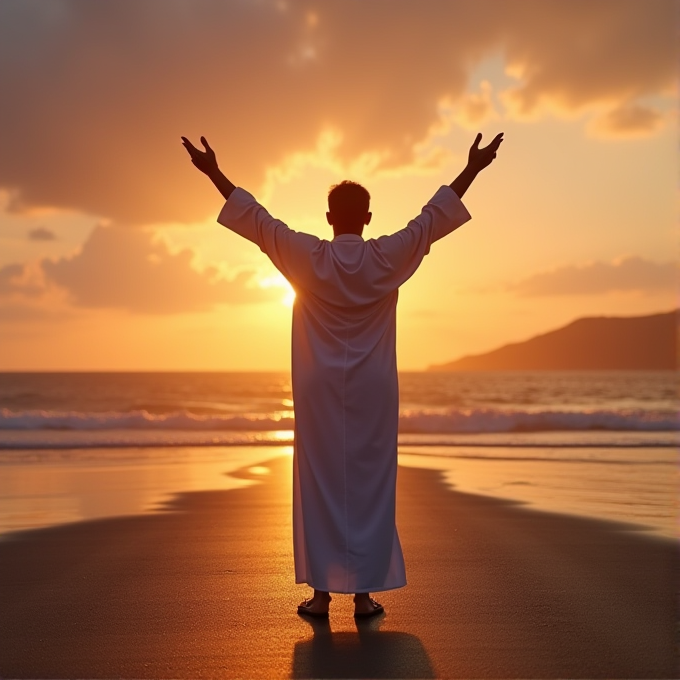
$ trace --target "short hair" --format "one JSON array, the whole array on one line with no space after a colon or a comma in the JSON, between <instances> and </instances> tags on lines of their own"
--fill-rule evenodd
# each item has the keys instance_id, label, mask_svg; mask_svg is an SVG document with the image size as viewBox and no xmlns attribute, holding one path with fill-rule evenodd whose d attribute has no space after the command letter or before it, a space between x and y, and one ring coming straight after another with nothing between
<instances>
[{"instance_id":1,"label":"short hair","mask_svg":"<svg viewBox=\"0 0 680 680\"><path fill-rule=\"evenodd\" d=\"M363 186L355 182L349 180L345 180L333 186L329 189L328 202L329 212L344 218L357 219L362 219L369 210L370 202L370 194Z\"/></svg>"}]
</instances>

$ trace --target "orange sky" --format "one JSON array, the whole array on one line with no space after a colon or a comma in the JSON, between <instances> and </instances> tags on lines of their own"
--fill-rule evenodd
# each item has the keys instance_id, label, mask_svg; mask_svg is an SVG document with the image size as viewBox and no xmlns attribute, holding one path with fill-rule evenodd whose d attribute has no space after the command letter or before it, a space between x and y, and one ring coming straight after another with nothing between
<instances>
[{"instance_id":1,"label":"orange sky","mask_svg":"<svg viewBox=\"0 0 680 680\"><path fill-rule=\"evenodd\" d=\"M675 6L671 0L537 0L345 3L288 1L210 2L119 1L115 3L3 1L0 7L0 85L4 94L0 154L0 370L206 370L286 369L289 361L290 294L262 253L215 223L221 198L187 160L178 137L207 135L226 174L294 228L329 237L325 198L329 185L347 177L364 183L372 194L373 219L366 238L400 229L440 186L456 177L477 129L487 137L504 130L506 139L496 162L480 176L464 199L474 220L436 246L400 293L398 358L402 369L418 369L545 331L587 314L631 315L664 311L677 306L677 103L674 42Z\"/></svg>"}]
</instances>

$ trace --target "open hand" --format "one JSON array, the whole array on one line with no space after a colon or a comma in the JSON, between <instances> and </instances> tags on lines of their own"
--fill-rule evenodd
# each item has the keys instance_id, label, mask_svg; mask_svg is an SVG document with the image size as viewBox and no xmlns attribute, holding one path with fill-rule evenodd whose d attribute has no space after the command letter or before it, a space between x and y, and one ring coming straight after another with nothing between
<instances>
[{"instance_id":1,"label":"open hand","mask_svg":"<svg viewBox=\"0 0 680 680\"><path fill-rule=\"evenodd\" d=\"M202 151L194 146L186 137L181 137L183 145L189 154L192 162L199 170L207 175L210 175L218 171L218 166L216 156L203 135L200 140L206 151Z\"/></svg>"},{"instance_id":2,"label":"open hand","mask_svg":"<svg viewBox=\"0 0 680 680\"><path fill-rule=\"evenodd\" d=\"M496 153L503 140L503 132L496 135L490 144L480 149L479 144L482 139L482 133L478 133L474 142L470 149L468 159L468 166L478 172L487 167L496 157Z\"/></svg>"}]
</instances>

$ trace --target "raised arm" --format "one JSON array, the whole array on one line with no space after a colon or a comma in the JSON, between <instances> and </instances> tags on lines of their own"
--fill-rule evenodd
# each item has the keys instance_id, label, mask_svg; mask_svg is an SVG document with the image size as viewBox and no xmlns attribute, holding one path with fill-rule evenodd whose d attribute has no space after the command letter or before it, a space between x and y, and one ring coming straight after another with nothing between
<instances>
[{"instance_id":1,"label":"raised arm","mask_svg":"<svg viewBox=\"0 0 680 680\"><path fill-rule=\"evenodd\" d=\"M221 193L225 200L228 200L235 187L233 183L221 172L218 166L215 153L209 145L206 139L202 136L200 140L206 151L202 151L197 148L185 137L181 137L183 145L189 154L192 162L198 169L209 177L215 186Z\"/></svg>"},{"instance_id":2,"label":"raised arm","mask_svg":"<svg viewBox=\"0 0 680 680\"><path fill-rule=\"evenodd\" d=\"M503 139L503 133L498 134L488 146L480 149L479 144L482 138L480 132L470 149L467 166L449 186L442 186L428 203L417 217L410 221L407 227L391 235L378 238L374 242L386 267L381 281L386 289L393 289L398 287L414 273L429 250L432 243L446 236L470 219L470 215L460 199L465 193L480 171L485 168L492 162Z\"/></svg>"},{"instance_id":3,"label":"raised arm","mask_svg":"<svg viewBox=\"0 0 680 680\"><path fill-rule=\"evenodd\" d=\"M199 138L206 151L201 151L186 138L182 136L182 143L189 154L193 165L209 177L226 201L218 217L218 223L254 243L266 254L281 273L294 285L306 285L309 272L310 253L319 242L317 237L291 230L284 223L270 215L267 210L256 201L254 197L242 188L237 188L219 169L215 154L204 137Z\"/></svg>"},{"instance_id":4,"label":"raised arm","mask_svg":"<svg viewBox=\"0 0 680 680\"><path fill-rule=\"evenodd\" d=\"M468 159L468 164L456 179L449 185L459 198L463 196L474 180L479 172L488 166L496 157L496 153L503 140L503 133L499 133L492 141L489 145L483 148L478 148L482 138L482 134L478 133L474 142L470 149Z\"/></svg>"}]
</instances>

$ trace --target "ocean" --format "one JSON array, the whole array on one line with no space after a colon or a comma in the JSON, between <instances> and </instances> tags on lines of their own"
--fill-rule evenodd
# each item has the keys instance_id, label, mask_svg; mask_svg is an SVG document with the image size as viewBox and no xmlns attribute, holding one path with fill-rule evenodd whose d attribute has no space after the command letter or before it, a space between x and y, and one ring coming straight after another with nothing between
<instances>
[{"instance_id":1,"label":"ocean","mask_svg":"<svg viewBox=\"0 0 680 680\"><path fill-rule=\"evenodd\" d=\"M228 472L280 455L291 455L294 420L290 375L284 372L262 373L0 373L0 534L61 523L159 509L172 493L213 488L229 488L251 482L229 477ZM400 464L439 469L448 485L460 491L487 494L549 510L606 518L673 537L677 536L677 448L680 436L677 373L673 372L497 372L471 373L408 372L400 374Z\"/></svg>"}]
</instances>

